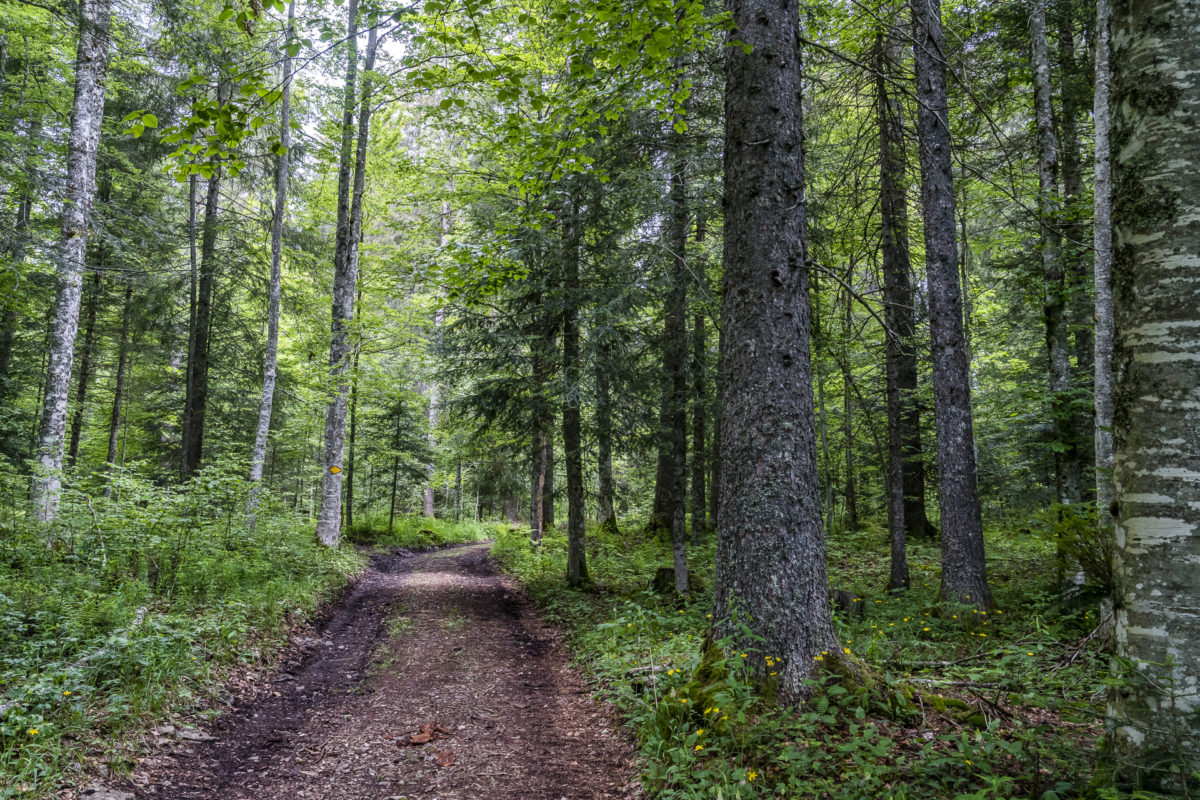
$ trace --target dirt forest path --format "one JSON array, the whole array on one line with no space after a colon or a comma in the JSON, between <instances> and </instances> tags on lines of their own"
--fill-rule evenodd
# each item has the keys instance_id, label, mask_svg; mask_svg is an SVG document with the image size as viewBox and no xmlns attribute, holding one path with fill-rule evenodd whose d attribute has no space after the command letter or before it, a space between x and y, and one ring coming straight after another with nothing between
<instances>
[{"instance_id":1,"label":"dirt forest path","mask_svg":"<svg viewBox=\"0 0 1200 800\"><path fill-rule=\"evenodd\" d=\"M210 741L181 743L175 750L145 760L124 788L141 800L419 800L594 800L639 797L631 747L607 713L592 700L580 676L568 667L562 648L515 585L492 566L484 544L417 554L398 553L375 555L371 569L342 600L314 639L273 677L271 687L214 721Z\"/></svg>"}]
</instances>

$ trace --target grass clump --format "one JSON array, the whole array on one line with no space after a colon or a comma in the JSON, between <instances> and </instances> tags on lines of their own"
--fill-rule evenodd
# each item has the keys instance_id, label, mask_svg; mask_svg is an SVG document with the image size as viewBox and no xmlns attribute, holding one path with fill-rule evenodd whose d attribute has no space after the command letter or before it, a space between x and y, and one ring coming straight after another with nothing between
<instances>
[{"instance_id":1,"label":"grass clump","mask_svg":"<svg viewBox=\"0 0 1200 800\"><path fill-rule=\"evenodd\" d=\"M989 532L989 565L997 607L986 614L970 607L936 612L940 557L933 542L916 542L909 550L914 586L904 595L888 594L887 536L879 529L834 536L827 546L831 584L863 597L864 611L836 618L840 645L872 671L870 687L827 681L796 709L780 709L772 700L771 687L755 684L747 665L771 654L732 650L729 642L711 641L712 598L698 592L683 600L650 589L657 568L670 564L669 546L653 537L613 537L601 531L589 531L588 554L593 587L575 592L564 585L566 537L551 530L538 548L529 544L526 531L510 531L498 537L493 553L505 568L521 579L549 618L567 628L569 645L603 697L616 705L638 738L646 787L654 798L929 798L1046 798L1103 796L1093 782L1107 670L1106 657L1085 637L1099 622L1096 607L1063 608L1057 601L1054 539L1036 532L999 530ZM713 542L707 541L688 554L702 585L712 586Z\"/></svg>"},{"instance_id":2,"label":"grass clump","mask_svg":"<svg viewBox=\"0 0 1200 800\"><path fill-rule=\"evenodd\" d=\"M492 522L456 522L414 515L397 516L389 522L387 513L369 516L350 531L347 537L356 544L378 547L402 547L416 550L491 540L510 528L507 524Z\"/></svg>"}]
</instances>

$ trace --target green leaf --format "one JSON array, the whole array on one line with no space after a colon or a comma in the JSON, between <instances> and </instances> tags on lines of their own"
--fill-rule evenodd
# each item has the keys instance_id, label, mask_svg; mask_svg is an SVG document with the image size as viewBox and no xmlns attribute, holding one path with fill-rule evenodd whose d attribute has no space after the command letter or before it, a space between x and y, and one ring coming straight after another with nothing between
<instances>
[{"instance_id":1,"label":"green leaf","mask_svg":"<svg viewBox=\"0 0 1200 800\"><path fill-rule=\"evenodd\" d=\"M155 129L158 125L158 118L153 114L148 113L141 116L141 124L146 128Z\"/></svg>"}]
</instances>

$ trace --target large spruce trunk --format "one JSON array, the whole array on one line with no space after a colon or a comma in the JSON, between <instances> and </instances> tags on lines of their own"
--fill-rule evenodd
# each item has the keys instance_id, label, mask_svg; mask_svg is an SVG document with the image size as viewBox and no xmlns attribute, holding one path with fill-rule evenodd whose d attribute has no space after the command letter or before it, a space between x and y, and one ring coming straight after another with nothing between
<instances>
[{"instance_id":1,"label":"large spruce trunk","mask_svg":"<svg viewBox=\"0 0 1200 800\"><path fill-rule=\"evenodd\" d=\"M940 0L911 0L913 19L925 245L932 352L942 540L942 575L940 593L942 601L990 606L990 591L987 583L980 502L974 446L969 372L958 269L948 107L943 49Z\"/></svg>"},{"instance_id":2,"label":"large spruce trunk","mask_svg":"<svg viewBox=\"0 0 1200 800\"><path fill-rule=\"evenodd\" d=\"M1200 198L1200 36L1200 5L1190 0L1161 0L1113 6L1112 35L1113 284L1115 321L1114 374L1116 656L1120 678L1109 693L1109 744L1118 774L1137 785L1183 795L1194 794L1200 763L1200 584L1200 468L1198 390L1200 386Z\"/></svg>"},{"instance_id":3,"label":"large spruce trunk","mask_svg":"<svg viewBox=\"0 0 1200 800\"><path fill-rule=\"evenodd\" d=\"M58 515L68 399L79 316L83 273L88 235L88 219L94 198L97 154L102 122L110 40L111 0L82 0L79 4L79 30L77 44L73 106L67 143L67 165L60 245L58 255L56 296L52 314L49 355L41 411L36 457L40 471L34 478L32 496L35 517L42 522L52 521Z\"/></svg>"},{"instance_id":4,"label":"large spruce trunk","mask_svg":"<svg viewBox=\"0 0 1200 800\"><path fill-rule=\"evenodd\" d=\"M733 25L727 39L725 105L724 285L722 320L722 362L721 473L714 602L717 634L731 637L735 647L755 655L745 661L756 675L778 681L780 700L791 703L807 693L806 681L819 665L816 657L840 658L830 612L817 469L809 344L799 22L797 5L766 0L729 0ZM781 661L769 667L765 655Z\"/></svg>"}]
</instances>

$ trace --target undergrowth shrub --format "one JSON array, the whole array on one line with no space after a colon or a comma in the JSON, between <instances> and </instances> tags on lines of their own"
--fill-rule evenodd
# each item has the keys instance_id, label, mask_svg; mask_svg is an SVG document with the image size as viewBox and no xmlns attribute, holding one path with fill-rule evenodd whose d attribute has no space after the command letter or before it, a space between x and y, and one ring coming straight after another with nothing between
<instances>
[{"instance_id":1,"label":"undergrowth shrub","mask_svg":"<svg viewBox=\"0 0 1200 800\"><path fill-rule=\"evenodd\" d=\"M334 551L317 544L308 521L288 511L267 492L261 493L256 525L250 530L245 519L246 487L242 464L214 463L181 487L161 487L128 470L114 478L110 498L98 491L100 480L65 483L59 517L48 526L32 522L16 506L25 500L10 493L0 519L0 776L0 797L37 796L82 766L80 754L90 742L113 741L113 736L154 719L200 705L234 664L262 662L286 639L287 628L306 616L364 566L365 558L348 546ZM15 480L6 472L2 481L6 487Z\"/></svg>"}]
</instances>

